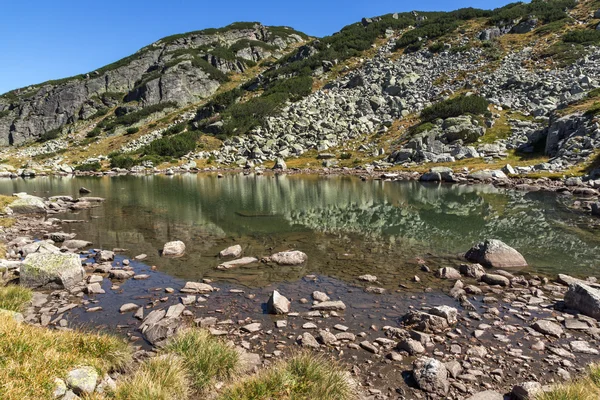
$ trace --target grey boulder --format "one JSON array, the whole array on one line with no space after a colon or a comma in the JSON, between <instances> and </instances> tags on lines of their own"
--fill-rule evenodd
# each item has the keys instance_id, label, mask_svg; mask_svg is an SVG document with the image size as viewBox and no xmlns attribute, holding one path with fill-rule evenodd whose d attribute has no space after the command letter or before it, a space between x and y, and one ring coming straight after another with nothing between
<instances>
[{"instance_id":1,"label":"grey boulder","mask_svg":"<svg viewBox=\"0 0 600 400\"><path fill-rule=\"evenodd\" d=\"M35 253L28 255L25 259L21 268L20 283L25 286L35 288L45 288L68 289L83 281L85 275L85 271L82 266L81 260L78 255L69 253Z\"/></svg>"},{"instance_id":2,"label":"grey boulder","mask_svg":"<svg viewBox=\"0 0 600 400\"><path fill-rule=\"evenodd\" d=\"M592 287L582 282L576 282L569 285L569 289L565 295L564 300L567 307L590 317L600 320L600 290Z\"/></svg>"},{"instance_id":3,"label":"grey boulder","mask_svg":"<svg viewBox=\"0 0 600 400\"><path fill-rule=\"evenodd\" d=\"M524 267L528 265L525 259L518 251L499 240L495 239L488 239L475 245L465 254L465 258L474 263L478 263L484 266L497 268Z\"/></svg>"}]
</instances>

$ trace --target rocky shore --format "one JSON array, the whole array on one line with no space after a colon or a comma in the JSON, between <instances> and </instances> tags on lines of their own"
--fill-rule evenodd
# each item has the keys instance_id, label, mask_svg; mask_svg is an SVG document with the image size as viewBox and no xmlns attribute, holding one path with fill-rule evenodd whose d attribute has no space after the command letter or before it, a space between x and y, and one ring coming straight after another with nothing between
<instances>
[{"instance_id":1,"label":"rocky shore","mask_svg":"<svg viewBox=\"0 0 600 400\"><path fill-rule=\"evenodd\" d=\"M8 258L0 262L3 280L37 288L31 304L22 315L25 322L63 331L83 323L89 327L100 325L128 336L137 349L136 358L144 359L185 326L196 325L231 341L242 351L249 369L261 368L299 348L329 354L343 361L359 386L362 399L472 398L499 399L508 392L516 398L526 398L549 384L569 380L581 373L587 364L597 361L600 333L600 291L595 279L580 280L564 275L545 277L526 273L526 260L506 244L491 240L475 245L456 266L432 270L425 261L416 262L410 290L406 282L397 282L398 290L390 290L376 276L367 274L356 277L358 284L349 284L322 276L308 275L299 283L288 283L256 289L205 280L185 282L162 274L159 266L144 265L145 256L122 249L90 249L94 244L67 232L70 224L89 223L76 215L71 219L58 219L51 216L103 206L103 198L58 196L47 199L21 194L10 208L17 221L3 232ZM301 249L264 256L257 254L243 254L239 245L222 250L220 268L229 269L256 262L282 266L303 266L308 259ZM185 242L166 243L161 252L164 257L179 257L186 251ZM98 376L93 385L107 380Z\"/></svg>"}]
</instances>

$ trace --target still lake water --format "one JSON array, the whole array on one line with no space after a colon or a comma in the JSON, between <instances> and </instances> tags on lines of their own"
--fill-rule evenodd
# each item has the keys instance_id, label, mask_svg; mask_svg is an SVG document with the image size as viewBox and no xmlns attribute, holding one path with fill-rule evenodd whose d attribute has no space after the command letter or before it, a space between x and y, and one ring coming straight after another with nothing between
<instances>
[{"instance_id":1,"label":"still lake water","mask_svg":"<svg viewBox=\"0 0 600 400\"><path fill-rule=\"evenodd\" d=\"M25 192L44 197L59 195L79 196L78 190L82 185L92 190L92 196L106 197L106 202L98 208L57 216L69 219L84 219L85 223L64 225L64 230L78 233L76 238L92 241L94 248L126 248L128 258L143 253L148 254L147 263L176 278L192 280L207 278L258 287L280 282L293 282L308 274L318 274L349 282L366 273L377 275L384 286L396 287L419 272L415 259L422 258L433 268L460 263L459 255L484 238L498 238L520 251L531 265L526 271L554 274L560 272L584 276L600 273L600 234L584 224L589 216L567 209L565 198L551 193L508 191L489 186L437 185L408 182L363 181L352 177L226 175L220 179L211 174L186 174L173 176L45 177L32 179L0 180L0 193ZM278 267L262 264L226 271L215 270L220 261L216 256L221 249L234 244L243 245L244 255L260 257L291 248L307 252L310 261L303 267ZM183 240L187 246L186 256L178 259L163 259L158 253L164 243L171 240Z\"/></svg>"}]
</instances>

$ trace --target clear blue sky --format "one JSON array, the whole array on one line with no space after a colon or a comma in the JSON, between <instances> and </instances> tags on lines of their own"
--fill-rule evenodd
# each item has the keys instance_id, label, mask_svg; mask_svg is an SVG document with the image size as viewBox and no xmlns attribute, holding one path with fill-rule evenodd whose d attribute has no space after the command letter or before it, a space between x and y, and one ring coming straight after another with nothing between
<instances>
[{"instance_id":1,"label":"clear blue sky","mask_svg":"<svg viewBox=\"0 0 600 400\"><path fill-rule=\"evenodd\" d=\"M416 9L426 11L455 9L468 6L489 9L508 4L510 0L421 0L417 1L367 0L297 0L293 1L277 0L250 1L246 0L103 0L99 1L81 0L4 0L0 14L0 93L28 85L88 72L129 55L164 36L212 27L220 27L236 21L259 21L267 25L286 25L315 36L324 36L334 33L344 26L366 17Z\"/></svg>"}]
</instances>

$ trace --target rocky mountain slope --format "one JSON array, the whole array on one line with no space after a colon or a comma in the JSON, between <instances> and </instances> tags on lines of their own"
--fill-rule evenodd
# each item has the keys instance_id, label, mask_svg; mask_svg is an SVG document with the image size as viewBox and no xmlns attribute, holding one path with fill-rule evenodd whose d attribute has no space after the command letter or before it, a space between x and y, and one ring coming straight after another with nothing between
<instances>
[{"instance_id":1,"label":"rocky mountain slope","mask_svg":"<svg viewBox=\"0 0 600 400\"><path fill-rule=\"evenodd\" d=\"M90 171L109 168L143 170L177 159L184 168L211 166L278 166L310 167L399 168L418 169L431 163L480 169L508 163L515 165L508 173L591 173L598 162L600 95L600 1L535 0L530 3L512 3L496 10L463 9L448 13L398 13L364 19L326 38L312 39L291 29L248 23L165 38L116 63L86 75L14 91L0 97L0 139L3 144L21 148L5 150L2 157L6 163L36 170L60 169L69 173L72 167Z\"/></svg>"},{"instance_id":2,"label":"rocky mountain slope","mask_svg":"<svg viewBox=\"0 0 600 400\"><path fill-rule=\"evenodd\" d=\"M141 107L172 102L176 108L212 96L227 79L227 73L241 73L263 59L280 56L297 43L301 43L308 37L291 29L276 27L266 27L256 23L237 23L221 29L211 29L164 38L117 62L84 75L43 83L7 93L0 98L0 145L17 145L44 137L51 137L58 134L55 130L82 120L88 120L103 113L116 105L135 102Z\"/></svg>"}]
</instances>

